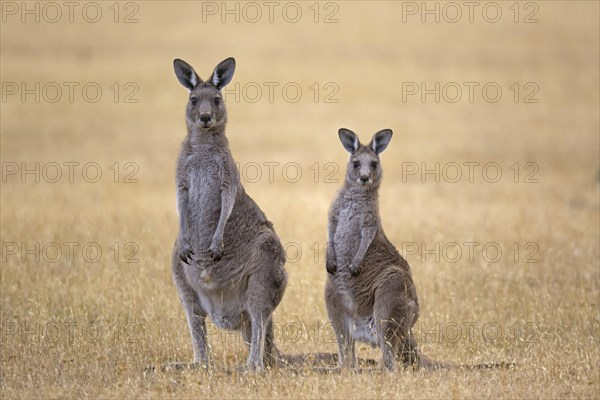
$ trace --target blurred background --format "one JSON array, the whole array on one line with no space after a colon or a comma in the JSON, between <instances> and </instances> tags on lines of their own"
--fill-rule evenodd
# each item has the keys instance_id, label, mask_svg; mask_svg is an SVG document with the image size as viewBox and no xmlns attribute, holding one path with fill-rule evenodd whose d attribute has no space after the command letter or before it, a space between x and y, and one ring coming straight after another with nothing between
<instances>
[{"instance_id":1,"label":"blurred background","mask_svg":"<svg viewBox=\"0 0 600 400\"><path fill-rule=\"evenodd\" d=\"M174 76L172 59L183 58L206 80L219 61L233 55L238 63L233 80L223 91L229 114L227 134L246 189L272 221L288 252L289 285L275 317L279 346L286 352L335 351L322 296L326 274L324 266L328 206L343 181L347 155L336 134L340 126L355 130L365 144L378 129L391 128L395 134L382 159L384 179L380 192L380 210L386 234L410 262L422 306L417 336L427 354L455 362L514 361L535 367L504 378L502 397L592 396L598 392L599 288L599 4L587 1L443 2L342 1L338 2L2 2L1 7L1 143L2 172L1 209L2 261L0 288L2 394L11 397L64 394L143 396L150 387L163 397L162 385L146 382L139 372L145 365L192 358L186 322L170 275L170 254L177 231L174 172L179 146L186 133L184 110L188 94ZM294 378L284 377L259 390L243 385L233 392L231 383L217 376L209 390L201 385L175 389L175 395L212 394L220 397L270 395L309 397L316 395ZM246 353L239 339L215 332L210 338L216 364L241 365ZM472 381L453 389L457 397L483 397L486 386ZM447 396L448 384L443 375L435 375L427 387L431 396ZM352 396L386 395L385 389L366 386ZM344 395L326 384L319 395ZM377 352L361 347L358 354L378 358ZM475 324L474 338L467 335L469 324ZM422 377L409 377L422 389ZM343 386L344 377L327 378Z\"/></svg>"}]
</instances>

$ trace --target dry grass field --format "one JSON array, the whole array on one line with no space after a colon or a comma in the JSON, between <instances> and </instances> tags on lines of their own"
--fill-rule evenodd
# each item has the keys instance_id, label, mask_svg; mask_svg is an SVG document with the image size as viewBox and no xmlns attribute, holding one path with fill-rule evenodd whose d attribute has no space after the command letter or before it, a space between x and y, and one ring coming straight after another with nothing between
<instances>
[{"instance_id":1,"label":"dry grass field","mask_svg":"<svg viewBox=\"0 0 600 400\"><path fill-rule=\"evenodd\" d=\"M0 279L0 398L600 398L599 241L599 2L590 1L476 2L473 9L463 3L368 1L274 3L141 1L137 2L58 3L1 2L1 226L2 260ZM312 370L277 368L258 374L237 373L248 353L239 336L211 328L212 368L208 371L144 373L146 367L192 359L188 328L170 273L170 256L177 229L174 169L179 146L185 134L184 108L188 95L173 74L172 60L179 57L191 63L205 79L217 63L230 55L237 59L237 70L225 96L229 114L227 133L246 189L273 222L288 254L289 285L274 317L278 347L287 354L338 350L327 320L323 292L326 275L324 260L328 207L343 178L347 155L336 136L339 127L354 129L365 142L378 130L391 127L395 134L382 159L384 178L380 193L380 209L386 233L410 262L422 309L415 332L424 352L433 358L460 364L503 361L519 364L510 370L472 370L320 373ZM359 357L380 358L379 352L361 344ZM439 11L439 22L422 8Z\"/></svg>"}]
</instances>

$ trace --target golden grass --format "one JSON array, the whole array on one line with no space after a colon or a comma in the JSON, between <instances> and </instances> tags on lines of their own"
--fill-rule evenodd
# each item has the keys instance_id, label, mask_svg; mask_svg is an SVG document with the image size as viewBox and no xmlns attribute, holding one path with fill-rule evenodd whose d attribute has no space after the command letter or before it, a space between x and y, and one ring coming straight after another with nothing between
<instances>
[{"instance_id":1,"label":"golden grass","mask_svg":"<svg viewBox=\"0 0 600 400\"><path fill-rule=\"evenodd\" d=\"M597 398L599 394L599 191L598 2L538 2L537 24L514 24L509 3L501 3L505 17L497 24L487 23L476 13L474 23L420 23L417 15L402 23L402 2L338 2L337 24L312 23L311 3L301 3L304 18L295 25L276 17L275 23L221 23L218 16L201 22L201 3L139 2L138 24L113 23L109 3L101 3L105 18L93 25L76 15L75 23L23 23L11 15L1 26L2 83L98 82L104 94L98 103L88 103L76 92L75 102L35 103L30 95L23 104L17 94L1 103L1 155L4 169L12 163L98 163L104 173L98 183L88 183L77 174L72 184L64 177L57 184L9 175L2 183L0 223L2 236L0 394L2 398L96 397L189 398L483 398ZM178 56L190 62L204 79L217 62L232 54L239 61L234 83L297 82L304 91L298 103L285 102L279 91L271 104L265 96L255 103L227 97L230 118L228 134L234 156L247 173L244 185L273 222L283 242L289 245L289 286L275 316L278 346L286 353L334 351L322 294L326 275L322 254L314 250L326 242L327 208L340 183L325 182L326 162L340 167L332 178L343 179L346 156L335 134L341 125L356 130L365 141L377 130L389 127L396 133L382 159L385 174L380 203L385 231L409 259L420 298L421 314L416 333L426 354L441 360L467 364L492 361L515 361L520 367L511 370L325 374L277 369L253 376L234 372L248 354L237 336L215 330L210 337L214 368L208 372L143 374L145 366L191 359L191 346L184 317L170 274L170 254L177 227L173 168L184 131L183 109L187 94L174 77L171 61ZM402 83L497 82L504 89L501 101L489 104L478 95L473 103L420 102L417 95L402 102ZM432 167L437 161L442 166L455 162L499 163L503 174L498 183L487 183L476 168L475 182L448 183L402 175L409 162ZM513 103L511 83L537 82L539 104ZM138 104L114 103L110 84L136 82ZM110 165L136 162L138 183L114 183ZM315 102L310 87L315 82L337 84L336 103ZM11 243L48 246L40 262L7 248ZM459 242L463 255L454 263L454 246L439 261L424 251ZM80 251L85 243L97 243L104 253L98 262L86 262ZM294 184L282 176L283 165L299 164L302 178ZM538 165L537 183L523 183L527 161ZM501 260L490 262L495 253L480 254L484 243L503 248ZM280 162L270 183L264 162ZM137 246L136 263L126 263L130 242ZM262 178L252 184L253 163L262 165ZM51 243L56 243L66 252L54 263ZM360 346L360 357L380 357L377 351ZM68 242L80 243L71 261L66 253ZM480 243L470 261L466 242ZM510 167L517 161L521 172L516 184ZM535 264L525 258L537 245ZM313 164L319 162L320 176L315 183ZM118 263L114 259L113 242L120 248Z\"/></svg>"}]
</instances>

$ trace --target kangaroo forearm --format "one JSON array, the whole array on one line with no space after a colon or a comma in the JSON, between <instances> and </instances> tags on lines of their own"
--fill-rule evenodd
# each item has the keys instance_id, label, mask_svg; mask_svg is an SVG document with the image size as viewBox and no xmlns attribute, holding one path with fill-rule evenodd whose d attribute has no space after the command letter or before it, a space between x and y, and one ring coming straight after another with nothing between
<instances>
[{"instance_id":1,"label":"kangaroo forearm","mask_svg":"<svg viewBox=\"0 0 600 400\"><path fill-rule=\"evenodd\" d=\"M221 239L223 236L226 223L230 216L233 209L234 204L237 193L237 187L231 186L223 190L221 197L221 208L220 217L215 232L214 237Z\"/></svg>"},{"instance_id":2,"label":"kangaroo forearm","mask_svg":"<svg viewBox=\"0 0 600 400\"><path fill-rule=\"evenodd\" d=\"M335 253L334 244L333 246L334 240L335 232L337 228L337 219L333 218L330 218L329 228L328 231L328 235L327 254L328 258L331 258L331 262L335 260Z\"/></svg>"},{"instance_id":3,"label":"kangaroo forearm","mask_svg":"<svg viewBox=\"0 0 600 400\"><path fill-rule=\"evenodd\" d=\"M179 223L180 233L183 238L189 240L189 228L188 224L189 202L187 192L183 192L178 195L177 203L179 214Z\"/></svg>"},{"instance_id":4,"label":"kangaroo forearm","mask_svg":"<svg viewBox=\"0 0 600 400\"><path fill-rule=\"evenodd\" d=\"M375 236L376 229L369 229L361 231L361 240L357 251L352 261L356 265L360 265L363 261L367 251L373 240Z\"/></svg>"}]
</instances>

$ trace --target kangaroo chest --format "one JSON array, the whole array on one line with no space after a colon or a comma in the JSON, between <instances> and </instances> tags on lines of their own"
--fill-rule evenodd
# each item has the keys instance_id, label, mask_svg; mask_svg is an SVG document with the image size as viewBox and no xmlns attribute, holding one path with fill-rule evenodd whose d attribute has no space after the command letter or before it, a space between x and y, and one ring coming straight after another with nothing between
<instances>
[{"instance_id":1,"label":"kangaroo chest","mask_svg":"<svg viewBox=\"0 0 600 400\"><path fill-rule=\"evenodd\" d=\"M202 208L208 208L205 206L220 206L221 182L222 170L221 163L218 157L212 157L202 156L200 157L194 157L188 169L189 193L191 202L196 206Z\"/></svg>"},{"instance_id":2,"label":"kangaroo chest","mask_svg":"<svg viewBox=\"0 0 600 400\"><path fill-rule=\"evenodd\" d=\"M217 157L195 156L191 160L188 170L188 184L189 210L190 210L188 223L198 231L197 239L201 241L204 249L209 244L219 219L221 207L221 164Z\"/></svg>"},{"instance_id":3,"label":"kangaroo chest","mask_svg":"<svg viewBox=\"0 0 600 400\"><path fill-rule=\"evenodd\" d=\"M351 262L357 250L360 243L361 233L364 223L364 217L359 204L348 204L340 209L337 215L338 222L333 239L335 252L338 266L344 266Z\"/></svg>"}]
</instances>

